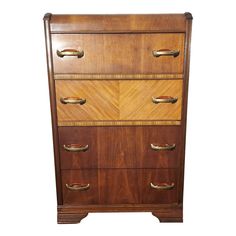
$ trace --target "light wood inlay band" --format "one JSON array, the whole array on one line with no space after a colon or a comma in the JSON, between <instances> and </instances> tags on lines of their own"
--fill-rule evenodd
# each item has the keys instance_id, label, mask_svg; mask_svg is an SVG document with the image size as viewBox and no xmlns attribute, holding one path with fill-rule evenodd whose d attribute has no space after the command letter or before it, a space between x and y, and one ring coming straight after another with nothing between
<instances>
[{"instance_id":1,"label":"light wood inlay band","mask_svg":"<svg viewBox=\"0 0 236 236\"><path fill-rule=\"evenodd\" d=\"M140 126L145 125L181 125L181 121L82 121L70 122L64 121L62 122L58 122L58 126L123 126L136 125Z\"/></svg>"},{"instance_id":2,"label":"light wood inlay band","mask_svg":"<svg viewBox=\"0 0 236 236\"><path fill-rule=\"evenodd\" d=\"M85 80L94 79L102 80L105 79L112 79L110 80L118 79L116 80L123 79L183 79L183 74L54 74L54 79L59 80L67 80L87 79Z\"/></svg>"}]
</instances>

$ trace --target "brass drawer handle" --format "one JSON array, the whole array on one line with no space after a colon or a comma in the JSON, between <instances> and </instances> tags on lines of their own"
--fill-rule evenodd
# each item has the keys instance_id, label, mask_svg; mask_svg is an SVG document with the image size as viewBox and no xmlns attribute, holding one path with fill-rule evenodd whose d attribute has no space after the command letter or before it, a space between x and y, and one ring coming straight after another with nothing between
<instances>
[{"instance_id":1,"label":"brass drawer handle","mask_svg":"<svg viewBox=\"0 0 236 236\"><path fill-rule=\"evenodd\" d=\"M166 56L170 56L177 57L179 55L180 51L178 50L160 49L162 50L153 50L152 52L154 57Z\"/></svg>"},{"instance_id":2,"label":"brass drawer handle","mask_svg":"<svg viewBox=\"0 0 236 236\"><path fill-rule=\"evenodd\" d=\"M72 183L74 184L66 184L66 188L72 191L81 191L88 190L90 188L90 184L85 185L77 183Z\"/></svg>"},{"instance_id":3,"label":"brass drawer handle","mask_svg":"<svg viewBox=\"0 0 236 236\"><path fill-rule=\"evenodd\" d=\"M170 144L158 145L151 144L151 148L156 151L165 150L170 150L170 151L175 149L176 145L177 144L168 145Z\"/></svg>"},{"instance_id":4,"label":"brass drawer handle","mask_svg":"<svg viewBox=\"0 0 236 236\"><path fill-rule=\"evenodd\" d=\"M89 146L90 145L80 146L77 144L71 144L69 145L63 145L63 147L66 151L73 152L84 152L88 150Z\"/></svg>"},{"instance_id":5,"label":"brass drawer handle","mask_svg":"<svg viewBox=\"0 0 236 236\"><path fill-rule=\"evenodd\" d=\"M73 49L65 49L61 51L59 50L57 50L57 55L62 58L65 56L75 56L79 58L83 57L84 56L84 52L82 49L81 51Z\"/></svg>"},{"instance_id":6,"label":"brass drawer handle","mask_svg":"<svg viewBox=\"0 0 236 236\"><path fill-rule=\"evenodd\" d=\"M173 183L170 184L164 183L159 184L155 185L152 183L150 183L151 188L159 190L170 190L174 188L175 184Z\"/></svg>"},{"instance_id":7,"label":"brass drawer handle","mask_svg":"<svg viewBox=\"0 0 236 236\"><path fill-rule=\"evenodd\" d=\"M67 97L63 98L60 98L60 102L64 104L78 104L82 105L86 103L86 99L79 98L73 97Z\"/></svg>"},{"instance_id":8,"label":"brass drawer handle","mask_svg":"<svg viewBox=\"0 0 236 236\"><path fill-rule=\"evenodd\" d=\"M172 104L177 102L178 98L177 97L173 98L175 97L165 96L160 96L158 97L152 97L152 102L156 104L161 103L172 103Z\"/></svg>"}]
</instances>

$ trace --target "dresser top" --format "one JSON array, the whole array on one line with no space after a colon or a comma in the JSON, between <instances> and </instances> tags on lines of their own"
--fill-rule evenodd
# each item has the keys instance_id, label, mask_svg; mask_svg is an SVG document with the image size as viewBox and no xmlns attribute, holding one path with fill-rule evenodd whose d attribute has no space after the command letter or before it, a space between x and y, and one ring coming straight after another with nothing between
<instances>
[{"instance_id":1,"label":"dresser top","mask_svg":"<svg viewBox=\"0 0 236 236\"><path fill-rule=\"evenodd\" d=\"M142 14L136 15L56 15L48 13L44 15L44 20L50 22L50 29L51 33L111 33L148 32L186 32L186 21L192 19L191 13L177 14L150 14L146 15Z\"/></svg>"}]
</instances>

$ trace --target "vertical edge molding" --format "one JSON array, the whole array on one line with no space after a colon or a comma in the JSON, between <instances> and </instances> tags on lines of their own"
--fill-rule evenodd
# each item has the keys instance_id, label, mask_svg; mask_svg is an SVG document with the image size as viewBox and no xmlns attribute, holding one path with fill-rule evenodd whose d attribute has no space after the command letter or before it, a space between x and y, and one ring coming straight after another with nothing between
<instances>
[{"instance_id":1,"label":"vertical edge molding","mask_svg":"<svg viewBox=\"0 0 236 236\"><path fill-rule=\"evenodd\" d=\"M62 205L63 204L62 193L61 173L60 168L60 159L59 146L58 133L57 120L57 116L55 94L55 82L53 76L53 69L52 54L51 39L50 26L50 22L52 14L48 13L43 17L44 23L45 37L46 49L47 57L48 79L50 94L50 102L51 112L52 128L54 152L55 172L56 176L57 196L57 201L58 205Z\"/></svg>"},{"instance_id":2,"label":"vertical edge molding","mask_svg":"<svg viewBox=\"0 0 236 236\"><path fill-rule=\"evenodd\" d=\"M183 100L182 119L182 131L181 138L183 142L182 149L182 156L180 166L179 178L178 183L179 181L180 190L178 193L178 202L182 204L183 200L184 182L184 177L185 161L185 157L186 137L187 115L188 92L189 76L190 56L191 41L192 21L193 18L191 13L185 13L186 18L186 22L185 49L184 70Z\"/></svg>"}]
</instances>

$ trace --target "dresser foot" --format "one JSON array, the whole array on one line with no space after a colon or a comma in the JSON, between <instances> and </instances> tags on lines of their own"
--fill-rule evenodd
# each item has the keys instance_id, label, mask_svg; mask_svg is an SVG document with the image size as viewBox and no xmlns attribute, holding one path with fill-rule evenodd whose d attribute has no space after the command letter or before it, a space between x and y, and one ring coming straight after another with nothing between
<instances>
[{"instance_id":1,"label":"dresser foot","mask_svg":"<svg viewBox=\"0 0 236 236\"><path fill-rule=\"evenodd\" d=\"M77 213L73 214L69 213L58 213L58 217L57 220L58 224L72 224L81 223L79 222L89 214L87 213Z\"/></svg>"},{"instance_id":2,"label":"dresser foot","mask_svg":"<svg viewBox=\"0 0 236 236\"><path fill-rule=\"evenodd\" d=\"M153 216L157 217L161 223L166 223L170 222L175 223L179 223L183 222L183 219L182 212L179 216L175 214L173 216L170 211L170 214L164 214L161 212L152 212Z\"/></svg>"}]
</instances>

